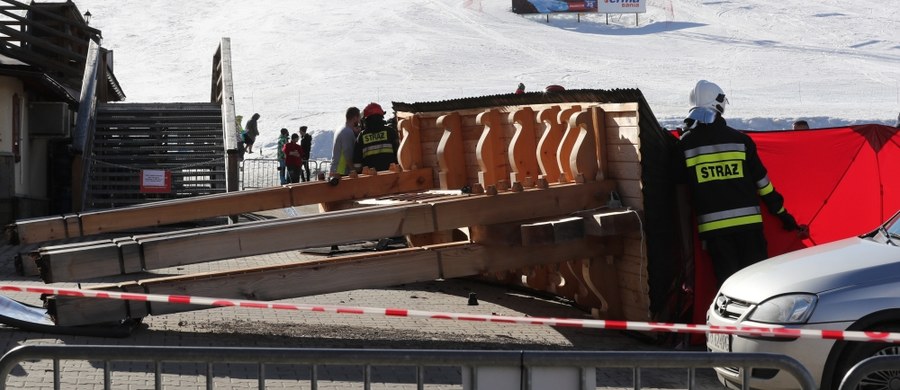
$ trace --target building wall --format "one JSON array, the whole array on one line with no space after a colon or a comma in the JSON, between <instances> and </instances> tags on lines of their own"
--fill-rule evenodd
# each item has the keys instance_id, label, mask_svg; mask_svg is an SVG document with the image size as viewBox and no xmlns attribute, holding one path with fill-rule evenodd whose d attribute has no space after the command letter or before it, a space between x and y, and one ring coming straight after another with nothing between
<instances>
[{"instance_id":1,"label":"building wall","mask_svg":"<svg viewBox=\"0 0 900 390\"><path fill-rule=\"evenodd\" d=\"M6 224L18 219L46 215L48 203L47 198L47 176L48 140L44 138L32 138L29 133L28 112L29 98L21 81L11 77L0 77L0 223ZM18 99L19 119L19 158L17 162L14 150L14 135L13 126L15 99Z\"/></svg>"},{"instance_id":2,"label":"building wall","mask_svg":"<svg viewBox=\"0 0 900 390\"><path fill-rule=\"evenodd\" d=\"M15 220L16 168L15 158L13 152L13 132L12 128L13 106L13 95L25 96L23 86L20 80L9 77L0 76L0 223L6 224Z\"/></svg>"}]
</instances>

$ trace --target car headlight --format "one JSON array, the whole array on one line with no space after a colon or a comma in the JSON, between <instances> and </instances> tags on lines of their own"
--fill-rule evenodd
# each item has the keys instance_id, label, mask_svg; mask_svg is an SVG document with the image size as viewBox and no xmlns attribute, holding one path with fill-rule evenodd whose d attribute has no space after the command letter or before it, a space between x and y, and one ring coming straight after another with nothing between
<instances>
[{"instance_id":1,"label":"car headlight","mask_svg":"<svg viewBox=\"0 0 900 390\"><path fill-rule=\"evenodd\" d=\"M811 315L817 301L817 296L810 294L792 294L775 297L765 301L758 305L749 317L749 320L759 322L777 324L796 324L805 323Z\"/></svg>"}]
</instances>

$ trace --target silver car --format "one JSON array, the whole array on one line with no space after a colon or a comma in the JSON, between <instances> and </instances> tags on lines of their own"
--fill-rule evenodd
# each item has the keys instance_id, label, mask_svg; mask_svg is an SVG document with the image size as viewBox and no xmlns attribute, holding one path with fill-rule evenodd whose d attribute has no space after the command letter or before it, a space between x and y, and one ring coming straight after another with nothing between
<instances>
[{"instance_id":1,"label":"silver car","mask_svg":"<svg viewBox=\"0 0 900 390\"><path fill-rule=\"evenodd\" d=\"M781 326L789 328L829 330L869 330L900 331L900 217L896 213L891 219L872 233L797 251L759 262L736 273L723 284L707 314L707 324L733 326ZM847 371L860 360L875 355L900 355L900 345L813 339L792 339L708 334L707 349L718 352L762 352L784 354L799 360L819 382L821 389L837 388ZM800 387L788 373L770 369L753 369L750 376L750 387L764 389L786 389ZM874 374L867 378L867 388L891 388L892 382L900 385L900 370ZM737 369L723 367L715 369L719 380L728 387L741 386L741 376Z\"/></svg>"}]
</instances>

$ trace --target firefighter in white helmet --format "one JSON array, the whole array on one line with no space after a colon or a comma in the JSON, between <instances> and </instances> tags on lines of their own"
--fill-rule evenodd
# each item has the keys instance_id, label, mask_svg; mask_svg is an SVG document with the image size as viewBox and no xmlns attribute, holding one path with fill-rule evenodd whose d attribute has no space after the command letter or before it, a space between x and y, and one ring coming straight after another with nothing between
<instances>
[{"instance_id":1,"label":"firefighter in white helmet","mask_svg":"<svg viewBox=\"0 0 900 390\"><path fill-rule=\"evenodd\" d=\"M784 208L784 199L775 189L768 177L766 169L758 156L756 146L750 137L728 126L722 116L728 103L725 93L717 84L701 79L690 93L691 110L685 121L685 131L677 143L679 155L679 169L683 181L689 184L700 237L712 260L714 271L720 285L732 274L745 267L767 258L767 244L763 233L760 197L770 213L779 217L784 230L806 232L805 226L798 226L796 219Z\"/></svg>"}]
</instances>

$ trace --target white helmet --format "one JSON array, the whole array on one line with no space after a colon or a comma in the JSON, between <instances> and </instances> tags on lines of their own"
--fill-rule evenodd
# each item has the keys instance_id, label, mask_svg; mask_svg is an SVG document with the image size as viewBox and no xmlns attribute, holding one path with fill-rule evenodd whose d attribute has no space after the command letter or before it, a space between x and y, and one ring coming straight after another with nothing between
<instances>
[{"instance_id":1,"label":"white helmet","mask_svg":"<svg viewBox=\"0 0 900 390\"><path fill-rule=\"evenodd\" d=\"M728 101L723 90L716 84L705 80L700 80L693 89L690 94L690 103L692 107L700 107L709 108L715 110L720 114L724 114L725 107L728 103Z\"/></svg>"}]
</instances>

